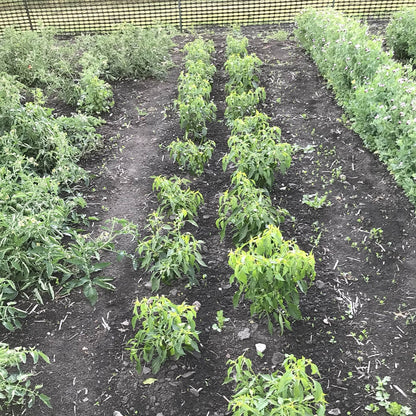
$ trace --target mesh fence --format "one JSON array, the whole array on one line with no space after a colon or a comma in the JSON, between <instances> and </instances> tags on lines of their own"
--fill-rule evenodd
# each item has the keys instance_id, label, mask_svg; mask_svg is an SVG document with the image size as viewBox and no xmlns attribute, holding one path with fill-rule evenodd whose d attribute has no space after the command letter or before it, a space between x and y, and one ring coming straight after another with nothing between
<instances>
[{"instance_id":1,"label":"mesh fence","mask_svg":"<svg viewBox=\"0 0 416 416\"><path fill-rule=\"evenodd\" d=\"M114 29L115 25L127 22L143 27L159 24L173 25L181 29L185 28L216 25L216 26L237 24L248 25L290 23L301 10L308 7L322 8L331 7L351 15L381 20L386 19L394 12L404 7L416 6L416 0L251 0L88 0L0 0L0 33L5 28L11 26L19 30L36 30L41 24L54 27L63 34L74 34L82 32L106 32Z\"/></svg>"}]
</instances>

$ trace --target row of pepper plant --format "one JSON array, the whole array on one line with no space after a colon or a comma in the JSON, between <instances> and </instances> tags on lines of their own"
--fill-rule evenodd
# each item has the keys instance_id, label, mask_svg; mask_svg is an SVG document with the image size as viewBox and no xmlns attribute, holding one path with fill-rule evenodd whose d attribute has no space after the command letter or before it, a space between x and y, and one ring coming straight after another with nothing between
<instances>
[{"instance_id":1,"label":"row of pepper plant","mask_svg":"<svg viewBox=\"0 0 416 416\"><path fill-rule=\"evenodd\" d=\"M214 51L214 45L212 40L208 41L198 38L192 42L187 43L184 48L187 54L185 61L185 71L181 72L178 81L178 96L174 103L179 113L180 125L184 132L184 138L172 142L168 147L170 157L184 169L195 175L202 175L205 165L211 157L215 146L215 142L207 139L207 123L215 121L217 108L211 99L212 79L216 71L215 65L211 64L211 56Z\"/></svg>"},{"instance_id":2,"label":"row of pepper plant","mask_svg":"<svg viewBox=\"0 0 416 416\"><path fill-rule=\"evenodd\" d=\"M393 60L391 51L384 51L382 39L369 36L368 26L331 9L316 10L310 9L298 16L296 34L297 38L316 63L317 67L332 88L339 103L343 107L351 122L352 129L360 135L365 145L372 151L377 153L379 157L387 166L412 203L416 204L416 131L416 101L414 97L416 90L415 71Z\"/></svg>"},{"instance_id":3,"label":"row of pepper plant","mask_svg":"<svg viewBox=\"0 0 416 416\"><path fill-rule=\"evenodd\" d=\"M231 135L228 141L229 151L223 158L224 171L232 163L235 169L231 176L231 188L220 197L218 227L223 238L229 225L233 227L233 240L237 247L229 254L229 264L234 272L230 279L231 283L237 282L238 289L233 299L235 308L243 296L251 302L250 309L251 315L264 316L268 319L268 326L271 333L276 322L283 333L284 328L291 329L289 318L300 319L299 292L305 293L315 277L314 256L304 252L292 241L284 240L278 226L289 213L283 209L274 207L269 194L277 169L283 175L290 166L292 149L288 143L281 143L280 128L269 126L269 117L257 110L258 104L265 99L265 91L259 84L261 61L255 54L247 54L248 39L238 34L227 36L227 58L225 69L229 77L226 87L227 96L226 121L231 130ZM235 394L228 403L233 415L274 414L288 416L294 414L325 415L325 400L321 385L311 377L320 373L311 360L296 359L293 355L288 355L283 363L284 372L279 370L271 374L256 374L253 370L251 361L243 355L234 360L230 360L226 382L236 381Z\"/></svg>"},{"instance_id":4,"label":"row of pepper plant","mask_svg":"<svg viewBox=\"0 0 416 416\"><path fill-rule=\"evenodd\" d=\"M153 177L153 190L157 195L159 206L157 210L150 214L147 227L151 232L138 242L137 253L140 266L151 273L151 283L152 291L159 290L161 282L167 283L187 277L191 286L198 283L196 274L205 264L200 253L203 241L197 240L191 232L183 230L185 227L198 226L195 220L199 206L204 203L202 194L189 188L190 180L176 176L168 178L163 176ZM206 162L211 156L215 143L207 139L207 123L215 119L216 107L210 98L212 78L216 70L215 66L211 63L211 56L214 51L214 43L198 38L192 42L187 43L184 48L187 53L185 61L185 71L181 72L178 81L178 97L174 102L179 114L180 124L185 133L184 140L177 139L168 146L171 156L182 167L197 175L202 174ZM166 297L157 295L149 298L144 298L135 302L132 321L133 330L139 329L128 343L127 348L138 372L142 371L143 365L150 364L153 373L157 373L164 362L169 358L178 359L188 351L199 351L198 343L199 338L195 320L199 305L175 304Z\"/></svg>"}]
</instances>

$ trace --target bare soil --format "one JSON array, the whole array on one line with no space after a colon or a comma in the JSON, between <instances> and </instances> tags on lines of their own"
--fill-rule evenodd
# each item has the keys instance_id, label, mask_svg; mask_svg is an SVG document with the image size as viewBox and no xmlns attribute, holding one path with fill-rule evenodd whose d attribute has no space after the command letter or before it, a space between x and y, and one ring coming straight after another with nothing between
<instances>
[{"instance_id":1,"label":"bare soil","mask_svg":"<svg viewBox=\"0 0 416 416\"><path fill-rule=\"evenodd\" d=\"M249 40L249 49L263 59L262 84L266 89L267 99L261 109L271 117L271 123L282 128L282 140L301 147L309 147L311 152L297 151L287 175L277 177L271 193L273 203L289 210L294 219L283 224L282 229L286 239L296 239L302 250L315 252L317 277L315 284L301 300L303 320L294 323L292 332L269 334L266 322L250 316L247 302L233 309L232 297L236 289L228 283L231 272L226 259L233 246L229 238L221 242L215 225L219 196L230 184L229 172L222 172L221 159L227 151L227 139L230 133L223 121L225 72L225 29L203 33L216 42L215 63L217 67L212 96L218 108L218 120L209 126L208 138L218 143L213 156L202 177L192 179L173 165L164 147L181 134L177 115L172 107L183 56L181 46L193 36L180 36L172 55L176 64L165 80L124 81L114 85L116 105L102 129L106 145L84 163L93 176L85 194L88 204L86 214L101 218L90 227L95 234L106 219L116 217L129 219L144 228L147 216L158 206L151 188L153 175L182 175L192 180L192 188L201 192L206 200L198 216L197 238L205 241L203 256L208 267L202 270L199 286L188 288L185 281L161 288L161 292L177 303L199 301L202 305L197 317L197 328L200 332L201 354L167 362L156 376L136 373L124 346L133 334L130 323L133 301L152 294L147 285L150 276L141 270L134 271L128 259L118 262L111 256L112 264L105 274L114 277L115 292L102 291L94 307L78 292L35 308L20 332L9 334L4 331L0 339L12 345L36 346L50 357L51 364L37 364L36 382L43 385L43 392L51 397L52 410L39 403L29 410L11 409L8 415L55 416L111 416L116 410L124 416L221 416L227 414L227 400L233 395L233 385L223 385L228 361L244 353L252 359L256 371L270 372L278 368L286 353L311 358L320 369L322 386L327 395L329 415L366 415L364 407L375 400L365 390L365 384L376 384L376 376L391 376L387 389L392 399L416 409L411 380L416 380L415 347L415 324L411 322L412 314L416 314L416 231L414 209L376 156L365 149L360 139L343 120L342 113L313 63L293 40L281 42L267 38L268 31L263 28L243 29ZM327 193L331 206L314 209L302 203L303 194ZM221 333L211 329L220 308L229 319ZM133 254L136 243L124 238L118 246ZM267 348L262 359L256 354L255 343L264 343ZM382 228L381 239L372 238L370 230ZM150 385L142 384L150 376L158 380ZM242 339L240 331L246 330L250 337Z\"/></svg>"}]
</instances>

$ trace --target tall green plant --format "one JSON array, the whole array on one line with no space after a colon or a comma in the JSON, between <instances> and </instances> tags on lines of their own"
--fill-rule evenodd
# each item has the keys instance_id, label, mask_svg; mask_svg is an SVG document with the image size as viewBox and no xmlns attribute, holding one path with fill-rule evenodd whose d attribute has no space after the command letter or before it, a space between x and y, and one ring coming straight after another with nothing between
<instances>
[{"instance_id":1,"label":"tall green plant","mask_svg":"<svg viewBox=\"0 0 416 416\"><path fill-rule=\"evenodd\" d=\"M234 307L238 305L241 295L251 301L250 309L251 315L265 316L268 320L269 332L273 331L273 321L279 325L282 333L284 328L291 329L289 318L300 319L301 315L299 307L300 293L306 293L315 276L315 263L313 255L300 250L294 242L284 240L279 229L271 224L264 232L231 252L229 256L229 264L234 272L230 279L231 284L236 281L238 285L238 290L234 296L233 301Z\"/></svg>"},{"instance_id":2,"label":"tall green plant","mask_svg":"<svg viewBox=\"0 0 416 416\"><path fill-rule=\"evenodd\" d=\"M321 73L333 88L338 99L341 104L348 103L356 87L363 85L373 77L380 65L387 63L390 58L383 51L382 43L368 35L368 26L361 24L357 19L347 17L333 9L325 9L319 10L309 9L299 15L296 20L297 28L295 32L298 39L315 61Z\"/></svg>"}]
</instances>

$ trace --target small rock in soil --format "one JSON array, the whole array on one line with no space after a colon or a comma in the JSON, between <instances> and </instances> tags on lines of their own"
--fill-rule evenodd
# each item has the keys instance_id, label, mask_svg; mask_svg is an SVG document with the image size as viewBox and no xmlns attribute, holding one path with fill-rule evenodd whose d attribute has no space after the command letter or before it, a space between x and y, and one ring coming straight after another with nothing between
<instances>
[{"instance_id":1,"label":"small rock in soil","mask_svg":"<svg viewBox=\"0 0 416 416\"><path fill-rule=\"evenodd\" d=\"M264 353L266 349L267 348L265 344L261 343L257 343L256 345L255 343L255 346L257 353Z\"/></svg>"},{"instance_id":2,"label":"small rock in soil","mask_svg":"<svg viewBox=\"0 0 416 416\"><path fill-rule=\"evenodd\" d=\"M118 411L114 411L113 414L113 416L124 416Z\"/></svg>"},{"instance_id":3,"label":"small rock in soil","mask_svg":"<svg viewBox=\"0 0 416 416\"><path fill-rule=\"evenodd\" d=\"M276 365L280 364L284 361L285 355L279 352L275 352L272 357L272 364L276 366Z\"/></svg>"},{"instance_id":4,"label":"small rock in soil","mask_svg":"<svg viewBox=\"0 0 416 416\"><path fill-rule=\"evenodd\" d=\"M146 289L151 289L152 287L152 283L149 281L144 284L144 285Z\"/></svg>"},{"instance_id":5,"label":"small rock in soil","mask_svg":"<svg viewBox=\"0 0 416 416\"><path fill-rule=\"evenodd\" d=\"M329 411L328 412L329 415L337 416L341 414L341 412L339 408L334 408L336 409L333 409Z\"/></svg>"},{"instance_id":6,"label":"small rock in soil","mask_svg":"<svg viewBox=\"0 0 416 416\"><path fill-rule=\"evenodd\" d=\"M238 332L237 337L240 341L241 340L249 339L251 335L250 332L249 328L244 328L242 331Z\"/></svg>"},{"instance_id":7,"label":"small rock in soil","mask_svg":"<svg viewBox=\"0 0 416 416\"><path fill-rule=\"evenodd\" d=\"M145 375L150 373L151 369L149 367L143 366L142 370L142 374Z\"/></svg>"},{"instance_id":8,"label":"small rock in soil","mask_svg":"<svg viewBox=\"0 0 416 416\"><path fill-rule=\"evenodd\" d=\"M315 286L319 289L323 289L325 287L325 283L324 282L320 280L316 280L315 282Z\"/></svg>"}]
</instances>

